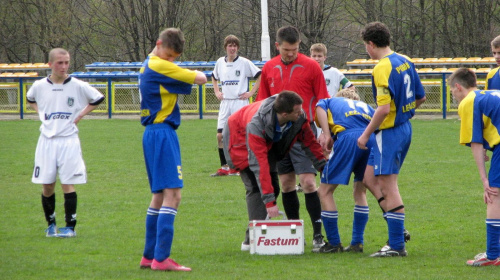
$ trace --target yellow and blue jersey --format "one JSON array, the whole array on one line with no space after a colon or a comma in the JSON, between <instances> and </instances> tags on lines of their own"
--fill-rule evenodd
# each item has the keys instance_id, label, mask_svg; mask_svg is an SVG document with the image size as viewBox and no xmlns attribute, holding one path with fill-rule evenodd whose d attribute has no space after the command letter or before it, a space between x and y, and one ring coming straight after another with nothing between
<instances>
[{"instance_id":1,"label":"yellow and blue jersey","mask_svg":"<svg viewBox=\"0 0 500 280\"><path fill-rule=\"evenodd\" d=\"M478 90L472 91L461 101L458 108L458 112L461 119L460 140L460 144L470 146L470 143L481 143L485 149L491 150L500 143L500 137L499 133L500 125L500 91L492 90L485 91Z\"/></svg>"},{"instance_id":2,"label":"yellow and blue jersey","mask_svg":"<svg viewBox=\"0 0 500 280\"><path fill-rule=\"evenodd\" d=\"M378 129L385 129L397 126L404 123L413 117L415 113L416 104L416 100L425 97L425 93L419 77L417 73L414 65L409 58L393 51L392 53L379 60L372 73L372 83L374 98L377 106L390 104L390 111Z\"/></svg>"},{"instance_id":3,"label":"yellow and blue jersey","mask_svg":"<svg viewBox=\"0 0 500 280\"><path fill-rule=\"evenodd\" d=\"M328 122L331 133L337 137L332 151L321 175L321 183L332 184L349 184L352 172L354 175L354 181L362 181L370 152L371 147L375 144L375 139L372 133L367 144L368 150L362 150L357 147L357 140L361 135L371 120L375 111L371 106L361 101L357 101L341 97L332 97L318 101L317 106L328 112Z\"/></svg>"},{"instance_id":4,"label":"yellow and blue jersey","mask_svg":"<svg viewBox=\"0 0 500 280\"><path fill-rule=\"evenodd\" d=\"M374 113L374 109L364 102L352 100L341 97L331 97L333 98L323 99L317 103L317 107L320 107L328 113L328 121L331 133L335 135L343 131L351 129L360 129L364 130L369 123Z\"/></svg>"},{"instance_id":5,"label":"yellow and blue jersey","mask_svg":"<svg viewBox=\"0 0 500 280\"><path fill-rule=\"evenodd\" d=\"M145 126L151 124L165 123L170 124L175 130L180 124L180 110L177 102L178 94L190 94L197 73L187 69L181 68L172 62L160 58L154 55L149 55L141 67L139 77L139 87L141 98L141 123Z\"/></svg>"},{"instance_id":6,"label":"yellow and blue jersey","mask_svg":"<svg viewBox=\"0 0 500 280\"><path fill-rule=\"evenodd\" d=\"M500 90L500 70L499 72L500 67L498 67L496 68L491 70L488 74L486 78L486 81L485 90Z\"/></svg>"}]
</instances>

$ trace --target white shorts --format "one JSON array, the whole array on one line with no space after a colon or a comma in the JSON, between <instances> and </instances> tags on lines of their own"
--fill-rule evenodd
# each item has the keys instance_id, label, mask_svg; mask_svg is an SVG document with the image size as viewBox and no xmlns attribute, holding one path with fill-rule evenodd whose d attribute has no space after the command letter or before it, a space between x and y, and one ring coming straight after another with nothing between
<instances>
[{"instance_id":1,"label":"white shorts","mask_svg":"<svg viewBox=\"0 0 500 280\"><path fill-rule=\"evenodd\" d=\"M58 137L48 138L42 135L40 135L36 148L34 168L32 178L32 182L38 184L50 184L55 182L57 173L58 173L61 184L83 184L87 182L87 177L85 165L82 156L79 137L77 134L65 137Z\"/></svg>"},{"instance_id":2,"label":"white shorts","mask_svg":"<svg viewBox=\"0 0 500 280\"><path fill-rule=\"evenodd\" d=\"M243 107L249 104L249 103L248 99L240 100L242 99L236 99L232 100L222 100L219 109L218 121L217 128L218 130L222 130L224 127L229 117L234 113Z\"/></svg>"}]
</instances>

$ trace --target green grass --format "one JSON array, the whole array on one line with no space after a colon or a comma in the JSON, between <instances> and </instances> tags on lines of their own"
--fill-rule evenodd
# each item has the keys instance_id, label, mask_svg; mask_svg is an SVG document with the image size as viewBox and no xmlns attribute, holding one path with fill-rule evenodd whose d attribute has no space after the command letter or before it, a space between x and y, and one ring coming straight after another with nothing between
<instances>
[{"instance_id":1,"label":"green grass","mask_svg":"<svg viewBox=\"0 0 500 280\"><path fill-rule=\"evenodd\" d=\"M379 249L387 239L386 224L374 198L369 197L371 212L365 235L365 253L321 255L310 253L312 231L301 193L301 216L305 221L306 253L298 256L265 256L253 255L239 250L246 224L246 207L242 182L238 177L214 178L208 176L218 168L215 132L216 120L184 120L178 131L182 149L183 169L185 184L182 201L176 220L172 257L180 263L193 268L192 273L160 272L138 269L144 243L144 220L150 197L144 165L141 143L143 128L137 120L101 119L86 119L79 124L83 153L88 171L88 184L76 186L79 200L78 211L77 239L51 239L44 236L46 226L40 201L41 186L30 183L33 160L40 122L31 120L0 121L0 206L2 218L0 222L0 279L156 279L164 277L184 279L394 279L403 277L407 279L498 279L498 268L472 268L465 265L466 260L485 250L485 206L482 202L482 189L470 149L458 145L459 120L413 120L414 136L412 145L399 179L400 189L406 208L406 225L413 237L407 245L409 256L405 258L372 259L367 256ZM353 203L351 195L352 187L342 186L335 192L339 213L339 229L344 245L350 242ZM56 187L56 209L59 225L64 226L63 199L61 189Z\"/></svg>"}]
</instances>

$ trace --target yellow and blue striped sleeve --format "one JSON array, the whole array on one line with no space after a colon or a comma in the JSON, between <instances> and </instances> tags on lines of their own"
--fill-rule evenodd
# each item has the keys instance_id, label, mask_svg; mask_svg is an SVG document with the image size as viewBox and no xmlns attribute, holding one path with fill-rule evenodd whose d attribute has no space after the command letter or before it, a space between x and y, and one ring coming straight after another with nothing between
<instances>
[{"instance_id":1,"label":"yellow and blue striped sleeve","mask_svg":"<svg viewBox=\"0 0 500 280\"><path fill-rule=\"evenodd\" d=\"M376 101L378 106L390 104L391 102L391 98L389 88L389 78L392 70L392 66L391 62L389 58L385 57L386 58L381 59L374 69L373 74L377 95Z\"/></svg>"}]
</instances>

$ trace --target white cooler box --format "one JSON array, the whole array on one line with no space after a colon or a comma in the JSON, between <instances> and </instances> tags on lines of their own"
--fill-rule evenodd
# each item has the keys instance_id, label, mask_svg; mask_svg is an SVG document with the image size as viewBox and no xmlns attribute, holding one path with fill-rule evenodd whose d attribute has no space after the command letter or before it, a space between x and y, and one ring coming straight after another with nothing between
<instances>
[{"instance_id":1,"label":"white cooler box","mask_svg":"<svg viewBox=\"0 0 500 280\"><path fill-rule=\"evenodd\" d=\"M249 223L250 247L250 254L269 255L304 254L304 233L303 220L254 220Z\"/></svg>"}]
</instances>

